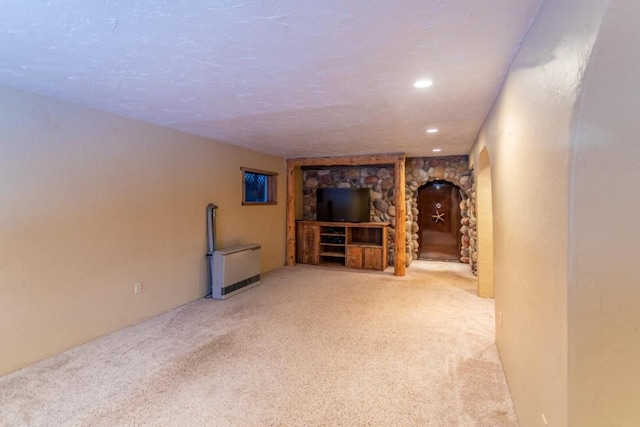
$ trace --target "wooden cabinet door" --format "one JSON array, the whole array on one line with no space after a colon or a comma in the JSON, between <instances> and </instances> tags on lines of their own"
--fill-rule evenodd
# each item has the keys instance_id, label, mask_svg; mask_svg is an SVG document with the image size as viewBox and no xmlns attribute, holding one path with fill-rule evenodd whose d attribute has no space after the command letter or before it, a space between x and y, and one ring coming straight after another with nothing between
<instances>
[{"instance_id":1,"label":"wooden cabinet door","mask_svg":"<svg viewBox=\"0 0 640 427\"><path fill-rule=\"evenodd\" d=\"M314 225L305 225L307 224L301 226L302 230L301 237L302 241L301 262L305 264L310 264L317 265L319 262L319 227Z\"/></svg>"},{"instance_id":2,"label":"wooden cabinet door","mask_svg":"<svg viewBox=\"0 0 640 427\"><path fill-rule=\"evenodd\" d=\"M363 247L363 267L361 267L365 269L378 270L382 270L383 263L382 259L383 253L382 248L374 247Z\"/></svg>"},{"instance_id":3,"label":"wooden cabinet door","mask_svg":"<svg viewBox=\"0 0 640 427\"><path fill-rule=\"evenodd\" d=\"M303 263L303 260L304 246L302 238L304 225L298 222L297 224L296 222L296 263Z\"/></svg>"},{"instance_id":4,"label":"wooden cabinet door","mask_svg":"<svg viewBox=\"0 0 640 427\"><path fill-rule=\"evenodd\" d=\"M354 246L347 247L346 257L347 257L346 261L346 265L348 268L359 269L363 269L363 252L361 247Z\"/></svg>"}]
</instances>

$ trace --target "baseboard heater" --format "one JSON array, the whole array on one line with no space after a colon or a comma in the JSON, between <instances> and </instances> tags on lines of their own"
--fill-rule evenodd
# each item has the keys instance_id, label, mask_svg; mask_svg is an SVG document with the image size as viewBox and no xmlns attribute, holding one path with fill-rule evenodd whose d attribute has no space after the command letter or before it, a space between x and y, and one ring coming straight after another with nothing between
<instances>
[{"instance_id":1,"label":"baseboard heater","mask_svg":"<svg viewBox=\"0 0 640 427\"><path fill-rule=\"evenodd\" d=\"M261 255L261 248L260 244L246 244L224 249L213 251L212 286L211 298L220 299L225 299L258 285L260 281Z\"/></svg>"}]
</instances>

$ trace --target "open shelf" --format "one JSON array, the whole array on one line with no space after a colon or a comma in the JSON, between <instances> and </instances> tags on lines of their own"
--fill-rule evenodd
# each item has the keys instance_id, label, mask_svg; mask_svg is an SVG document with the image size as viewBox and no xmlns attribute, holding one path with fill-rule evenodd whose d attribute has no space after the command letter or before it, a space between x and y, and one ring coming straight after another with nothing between
<instances>
[{"instance_id":1,"label":"open shelf","mask_svg":"<svg viewBox=\"0 0 640 427\"><path fill-rule=\"evenodd\" d=\"M343 267L345 266L344 261L330 258L321 258L320 261L319 265L333 267Z\"/></svg>"},{"instance_id":2,"label":"open shelf","mask_svg":"<svg viewBox=\"0 0 640 427\"><path fill-rule=\"evenodd\" d=\"M345 256L345 254L344 253L334 252L321 252L319 255L322 257L329 257L344 258Z\"/></svg>"},{"instance_id":3,"label":"open shelf","mask_svg":"<svg viewBox=\"0 0 640 427\"><path fill-rule=\"evenodd\" d=\"M379 246L383 244L382 237L382 230L374 228L354 228L350 229L351 234L348 243L353 244L360 244L375 245Z\"/></svg>"}]
</instances>

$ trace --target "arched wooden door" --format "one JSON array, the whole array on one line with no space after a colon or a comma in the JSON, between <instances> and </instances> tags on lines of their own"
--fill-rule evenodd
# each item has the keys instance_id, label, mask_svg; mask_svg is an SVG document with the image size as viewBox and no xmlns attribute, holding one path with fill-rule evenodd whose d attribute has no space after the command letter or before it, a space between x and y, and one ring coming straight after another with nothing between
<instances>
[{"instance_id":1,"label":"arched wooden door","mask_svg":"<svg viewBox=\"0 0 640 427\"><path fill-rule=\"evenodd\" d=\"M425 259L451 261L459 261L460 257L461 241L460 231L461 225L461 214L459 206L461 201L460 189L451 183L443 181L433 181L420 188L418 192L419 228L419 259Z\"/></svg>"}]
</instances>

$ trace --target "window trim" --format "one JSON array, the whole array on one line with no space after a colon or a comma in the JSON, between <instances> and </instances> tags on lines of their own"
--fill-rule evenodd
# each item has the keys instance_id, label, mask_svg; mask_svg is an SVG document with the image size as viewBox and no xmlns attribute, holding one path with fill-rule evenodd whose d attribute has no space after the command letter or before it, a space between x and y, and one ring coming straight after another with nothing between
<instances>
[{"instance_id":1,"label":"window trim","mask_svg":"<svg viewBox=\"0 0 640 427\"><path fill-rule=\"evenodd\" d=\"M277 205L277 181L278 173L251 168L241 167L242 175L242 205L247 206L276 205ZM262 175L266 176L267 201L263 202L252 202L246 201L246 183L245 174L248 173Z\"/></svg>"}]
</instances>

